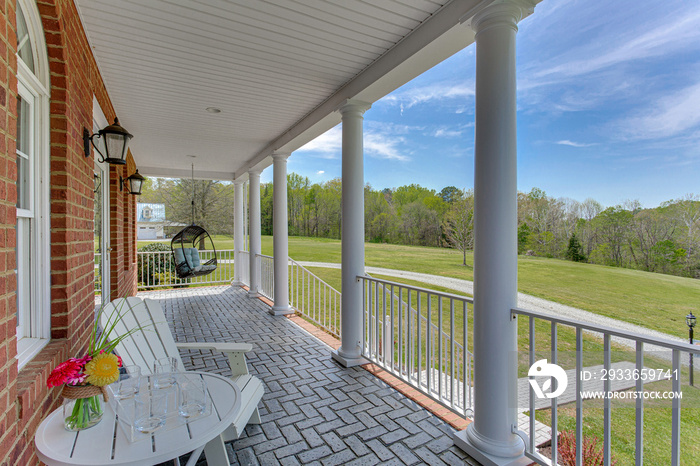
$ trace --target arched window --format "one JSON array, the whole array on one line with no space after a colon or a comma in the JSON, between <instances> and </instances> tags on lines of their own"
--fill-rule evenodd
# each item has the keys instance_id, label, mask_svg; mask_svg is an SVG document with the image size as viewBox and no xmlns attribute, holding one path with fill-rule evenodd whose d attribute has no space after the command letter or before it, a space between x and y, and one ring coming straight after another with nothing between
<instances>
[{"instance_id":1,"label":"arched window","mask_svg":"<svg viewBox=\"0 0 700 466\"><path fill-rule=\"evenodd\" d=\"M50 339L50 315L49 210L49 90L48 59L41 21L36 4L29 0L18 0L16 12L17 30L17 131L16 150L17 172L16 271L17 283L17 344L19 367L27 363Z\"/></svg>"}]
</instances>

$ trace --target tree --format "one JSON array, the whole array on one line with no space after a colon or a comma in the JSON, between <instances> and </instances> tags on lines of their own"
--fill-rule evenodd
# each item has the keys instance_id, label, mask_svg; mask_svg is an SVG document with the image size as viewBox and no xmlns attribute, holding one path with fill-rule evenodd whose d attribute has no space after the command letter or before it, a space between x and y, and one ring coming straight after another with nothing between
<instances>
[{"instance_id":1,"label":"tree","mask_svg":"<svg viewBox=\"0 0 700 466\"><path fill-rule=\"evenodd\" d=\"M196 223L204 228L211 234L233 234L233 183L210 180L171 179L155 179L147 185L147 189L141 198L142 201L165 204L166 210L166 218L172 222L184 224Z\"/></svg>"},{"instance_id":2,"label":"tree","mask_svg":"<svg viewBox=\"0 0 700 466\"><path fill-rule=\"evenodd\" d=\"M365 186L365 235L367 240L373 242L387 242L391 236L394 224L392 210L386 198L382 192L372 190L370 185Z\"/></svg>"},{"instance_id":3,"label":"tree","mask_svg":"<svg viewBox=\"0 0 700 466\"><path fill-rule=\"evenodd\" d=\"M459 195L453 200L451 205L445 216L444 229L448 244L452 247L462 252L463 256L463 265L466 266L466 255L467 251L473 249L473 229L474 207L474 199L472 190L460 191Z\"/></svg>"},{"instance_id":4,"label":"tree","mask_svg":"<svg viewBox=\"0 0 700 466\"><path fill-rule=\"evenodd\" d=\"M602 259L606 265L623 266L627 264L623 249L627 241L627 236L629 233L629 225L633 217L631 212L618 205L618 206L608 208L599 213L592 221L592 225L594 232L598 239L598 254L591 254L600 260ZM600 255L604 250L607 257Z\"/></svg>"},{"instance_id":5,"label":"tree","mask_svg":"<svg viewBox=\"0 0 700 466\"><path fill-rule=\"evenodd\" d=\"M583 254L583 250L581 245L575 233L573 233L569 241L569 244L567 249L566 258L569 260L576 262L580 262L585 261L585 257Z\"/></svg>"},{"instance_id":6,"label":"tree","mask_svg":"<svg viewBox=\"0 0 700 466\"><path fill-rule=\"evenodd\" d=\"M440 191L439 195L445 203L451 204L455 201L461 198L463 192L454 186L447 186Z\"/></svg>"}]
</instances>

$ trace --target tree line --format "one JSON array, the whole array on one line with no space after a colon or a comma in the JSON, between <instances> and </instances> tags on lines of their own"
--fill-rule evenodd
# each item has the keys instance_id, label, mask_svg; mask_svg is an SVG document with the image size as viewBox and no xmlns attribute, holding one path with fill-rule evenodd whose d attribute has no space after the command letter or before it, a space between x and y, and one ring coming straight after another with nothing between
<instances>
[{"instance_id":1,"label":"tree line","mask_svg":"<svg viewBox=\"0 0 700 466\"><path fill-rule=\"evenodd\" d=\"M518 192L518 253L523 254L585 262L700 278L700 197L692 195L666 202L656 208L644 209L637 200L606 208L590 197L582 202L566 198L552 198L537 187L528 192ZM370 185L365 185L365 235L368 242L389 243L454 248L462 252L462 262L466 265L467 252L473 248L474 191L448 186L439 191L412 184L391 189L374 190ZM147 182L140 202L158 202L166 204L167 219L174 222L192 223L191 200L194 192L194 221L214 234L233 234L233 184L224 182L203 180L155 180ZM341 238L341 179L335 179L316 184L294 172L287 175L289 235L331 238ZM273 183L263 183L261 187L261 230L264 235L272 235L273 209Z\"/></svg>"}]
</instances>

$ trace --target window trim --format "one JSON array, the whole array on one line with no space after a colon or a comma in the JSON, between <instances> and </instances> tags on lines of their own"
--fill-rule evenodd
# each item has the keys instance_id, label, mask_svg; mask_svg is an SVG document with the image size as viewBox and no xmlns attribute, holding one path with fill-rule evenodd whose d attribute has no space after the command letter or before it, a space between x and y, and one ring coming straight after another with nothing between
<instances>
[{"instance_id":1,"label":"window trim","mask_svg":"<svg viewBox=\"0 0 700 466\"><path fill-rule=\"evenodd\" d=\"M32 232L32 273L30 278L32 299L28 325L17 327L17 350L18 370L35 357L50 340L51 328L50 248L50 127L49 104L50 100L48 68L48 57L41 20L36 3L29 0L18 0L17 7L22 9L32 44L35 73L31 71L17 55L17 83L18 94L23 92L33 97L33 150L31 166L34 184L31 194L31 211L18 208L18 218L31 212Z\"/></svg>"}]
</instances>

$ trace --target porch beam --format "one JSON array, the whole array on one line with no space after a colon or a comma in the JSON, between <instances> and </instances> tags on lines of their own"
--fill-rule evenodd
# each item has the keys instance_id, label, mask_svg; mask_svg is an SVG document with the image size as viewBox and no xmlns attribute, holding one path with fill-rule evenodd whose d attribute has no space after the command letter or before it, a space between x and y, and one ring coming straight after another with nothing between
<instances>
[{"instance_id":1,"label":"porch beam","mask_svg":"<svg viewBox=\"0 0 700 466\"><path fill-rule=\"evenodd\" d=\"M511 309L517 306L517 152L516 129L516 41L517 23L536 5L534 0L514 0L494 3L477 13L471 20L471 26L476 34L475 138L474 305L474 422L454 436L454 443L483 465L525 465L533 462L524 456L525 444L517 434L517 321L511 317Z\"/></svg>"},{"instance_id":2,"label":"porch beam","mask_svg":"<svg viewBox=\"0 0 700 466\"><path fill-rule=\"evenodd\" d=\"M238 286L242 285L241 268L242 270L242 252L244 248L244 200L243 202L244 194L243 192L245 180L234 180L234 276L232 284Z\"/></svg>"},{"instance_id":3,"label":"porch beam","mask_svg":"<svg viewBox=\"0 0 700 466\"><path fill-rule=\"evenodd\" d=\"M274 152L273 157L273 251L274 283L274 304L270 310L271 315L286 315L294 312L289 304L288 247L288 224L287 173L287 159L291 153L282 153Z\"/></svg>"},{"instance_id":4,"label":"porch beam","mask_svg":"<svg viewBox=\"0 0 700 466\"><path fill-rule=\"evenodd\" d=\"M347 100L339 108L342 121L342 200L341 223L341 347L332 353L332 357L346 368L367 363L362 357L362 286L356 276L364 274L364 187L363 164L363 114L371 105L365 102L354 100Z\"/></svg>"},{"instance_id":5,"label":"porch beam","mask_svg":"<svg viewBox=\"0 0 700 466\"><path fill-rule=\"evenodd\" d=\"M261 170L249 170L249 214L250 218L249 227L249 262L250 280L248 297L260 297L260 292L261 276L258 257L261 253L261 219L260 196L260 178Z\"/></svg>"}]
</instances>

